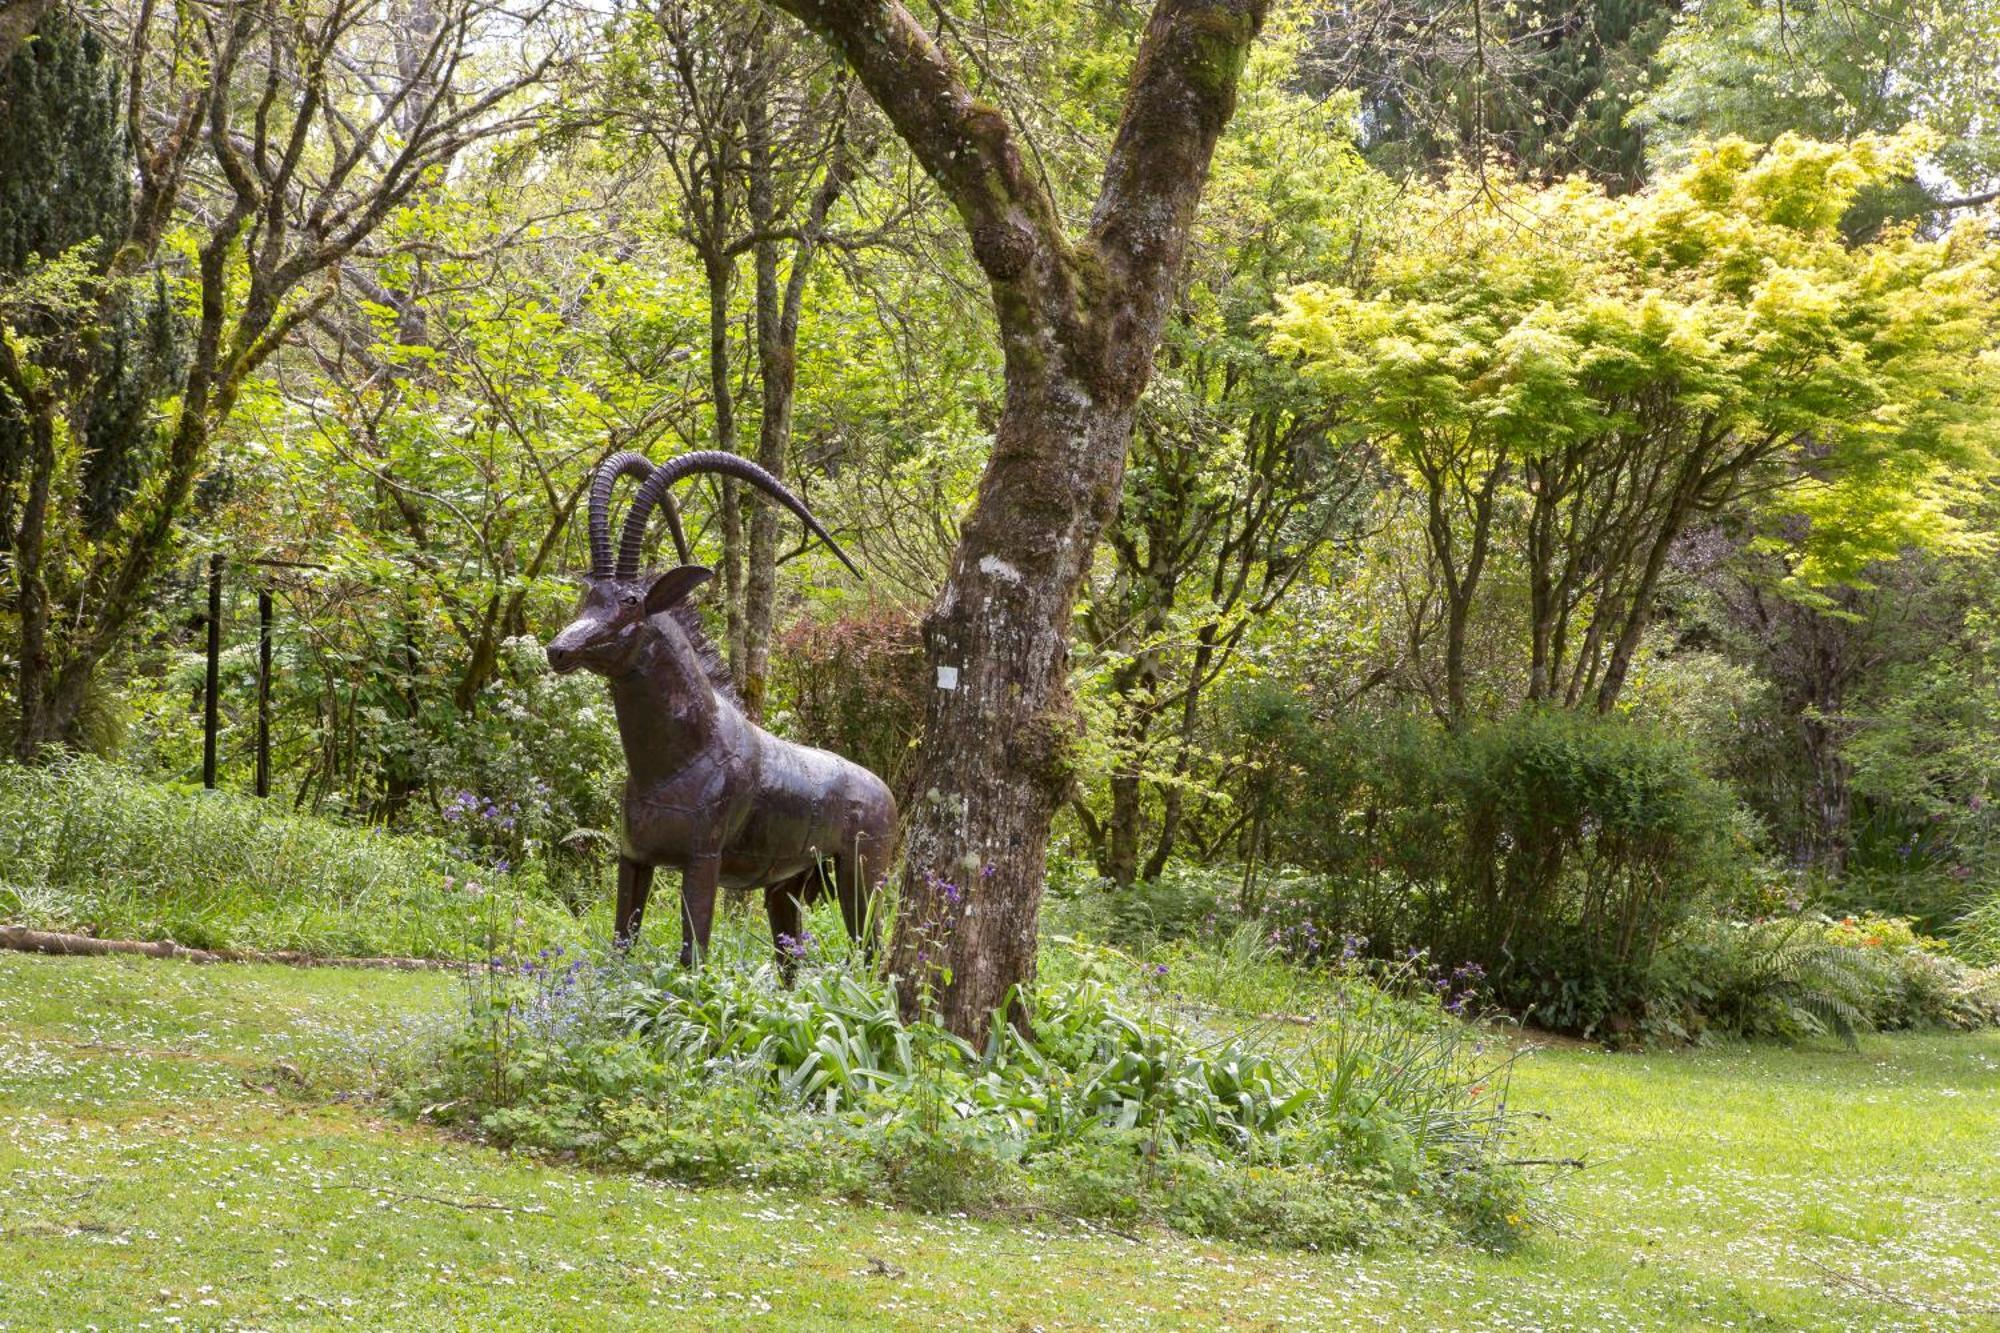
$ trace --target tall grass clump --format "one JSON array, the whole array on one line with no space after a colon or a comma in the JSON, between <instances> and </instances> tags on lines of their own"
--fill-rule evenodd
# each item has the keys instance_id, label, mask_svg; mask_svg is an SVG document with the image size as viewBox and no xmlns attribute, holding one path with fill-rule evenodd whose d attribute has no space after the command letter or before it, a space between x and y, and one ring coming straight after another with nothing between
<instances>
[{"instance_id":1,"label":"tall grass clump","mask_svg":"<svg viewBox=\"0 0 2000 1333\"><path fill-rule=\"evenodd\" d=\"M46 929L80 931L107 937L169 939L192 947L291 950L324 955L392 955L457 959L484 955L496 937L575 941L582 929L562 908L481 867L458 860L434 839L396 835L292 813L252 797L151 782L106 763L79 757L48 768L0 766L0 920Z\"/></svg>"},{"instance_id":2,"label":"tall grass clump","mask_svg":"<svg viewBox=\"0 0 2000 1333\"><path fill-rule=\"evenodd\" d=\"M1479 1032L1425 1001L1335 1007L1279 1034L1187 1017L1158 967L1096 960L1040 987L1027 1000L1028 1029L1004 1027L980 1048L927 1023L899 1019L894 984L848 956L808 959L791 987L740 928L699 970L684 970L663 953L584 961L555 952L472 984L466 1024L406 1104L502 1141L682 1181L778 1184L939 1210L1153 1222L1186 1232L1313 1248L1465 1235L1503 1244L1525 1227L1526 1184L1506 1160L1505 1053L1488 1054Z\"/></svg>"},{"instance_id":3,"label":"tall grass clump","mask_svg":"<svg viewBox=\"0 0 2000 1333\"><path fill-rule=\"evenodd\" d=\"M1975 963L2000 969L2000 892L1995 892L1972 906L1958 922L1955 938L1958 953Z\"/></svg>"}]
</instances>

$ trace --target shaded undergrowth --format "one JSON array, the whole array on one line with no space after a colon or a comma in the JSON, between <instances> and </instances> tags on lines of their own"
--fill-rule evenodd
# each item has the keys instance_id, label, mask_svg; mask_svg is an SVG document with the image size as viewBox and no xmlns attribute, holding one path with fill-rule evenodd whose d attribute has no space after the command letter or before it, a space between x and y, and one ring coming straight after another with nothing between
<instances>
[{"instance_id":1,"label":"shaded undergrowth","mask_svg":"<svg viewBox=\"0 0 2000 1333\"><path fill-rule=\"evenodd\" d=\"M1164 1225L1186 1233L1313 1249L1465 1237L1505 1246L1528 1227L1528 1181L1508 1159L1507 1054L1427 996L1394 997L1359 977L1319 989L1315 1012L1293 1016L1281 1034L1169 992L1163 972L1110 951L1063 940L1028 1002L1029 1031L1001 1028L982 1048L898 1015L894 987L842 951L806 958L794 985L786 986L746 925L725 932L700 971L643 949L629 959L569 958L559 949L470 985L464 1025L401 1100L409 1112L466 1127L492 1140L684 1182L778 1185L945 1212L1056 1216Z\"/></svg>"}]
</instances>

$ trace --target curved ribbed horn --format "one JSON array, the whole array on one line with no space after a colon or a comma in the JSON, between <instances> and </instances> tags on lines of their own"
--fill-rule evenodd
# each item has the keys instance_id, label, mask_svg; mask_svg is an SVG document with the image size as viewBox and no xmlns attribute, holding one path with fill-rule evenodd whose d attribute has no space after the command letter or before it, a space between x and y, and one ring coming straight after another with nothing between
<instances>
[{"instance_id":1,"label":"curved ribbed horn","mask_svg":"<svg viewBox=\"0 0 2000 1333\"><path fill-rule=\"evenodd\" d=\"M627 451L611 455L600 464L593 480L589 499L588 526L592 577L608 577L612 572L612 550L608 524L608 511L613 490L619 477L629 475L642 481L654 471L654 465L640 454Z\"/></svg>"},{"instance_id":2,"label":"curved ribbed horn","mask_svg":"<svg viewBox=\"0 0 2000 1333\"><path fill-rule=\"evenodd\" d=\"M699 451L677 456L652 471L641 486L626 517L622 532L617 567L618 578L632 578L638 574L646 528L652 508L665 496L668 504L667 512L678 542L680 536L677 516L667 492L677 481L697 472L719 473L749 482L795 514L859 578L861 573L803 502L763 468L745 458L725 451Z\"/></svg>"},{"instance_id":3,"label":"curved ribbed horn","mask_svg":"<svg viewBox=\"0 0 2000 1333\"><path fill-rule=\"evenodd\" d=\"M649 459L627 450L611 456L601 464L593 481L589 509L589 531L591 555L591 572L594 577L609 577L612 573L612 550L608 526L609 503L617 478L629 475L642 481L655 470ZM677 507L670 496L666 499L666 516L680 562L689 563L690 552L679 518Z\"/></svg>"}]
</instances>

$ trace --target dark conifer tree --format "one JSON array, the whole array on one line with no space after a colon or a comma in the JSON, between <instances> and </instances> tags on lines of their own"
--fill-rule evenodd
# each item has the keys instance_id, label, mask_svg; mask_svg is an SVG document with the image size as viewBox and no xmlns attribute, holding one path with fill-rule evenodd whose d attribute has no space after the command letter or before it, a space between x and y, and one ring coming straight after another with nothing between
<instances>
[{"instance_id":1,"label":"dark conifer tree","mask_svg":"<svg viewBox=\"0 0 2000 1333\"><path fill-rule=\"evenodd\" d=\"M130 231L132 165L123 125L119 63L75 13L59 5L45 14L31 39L0 70L0 167L0 284L20 278L42 264L78 250L100 272ZM73 344L89 384L83 410L71 421L82 447L80 515L90 537L106 536L145 471L157 420L156 403L177 364L175 331L163 284L156 278L148 290L111 292L100 309L99 325ZM0 535L11 549L14 536L13 492L26 457L27 433L16 403L0 388Z\"/></svg>"}]
</instances>

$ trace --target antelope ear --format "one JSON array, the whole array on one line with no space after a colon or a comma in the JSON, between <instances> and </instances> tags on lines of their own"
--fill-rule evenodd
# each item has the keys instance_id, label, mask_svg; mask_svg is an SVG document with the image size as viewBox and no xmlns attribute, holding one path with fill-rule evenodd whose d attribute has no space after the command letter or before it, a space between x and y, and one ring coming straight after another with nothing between
<instances>
[{"instance_id":1,"label":"antelope ear","mask_svg":"<svg viewBox=\"0 0 2000 1333\"><path fill-rule=\"evenodd\" d=\"M713 577L713 569L697 565L684 565L663 572L650 585L644 601L644 611L649 616L666 610L682 600L703 583Z\"/></svg>"}]
</instances>

